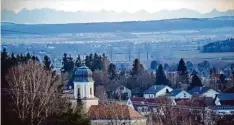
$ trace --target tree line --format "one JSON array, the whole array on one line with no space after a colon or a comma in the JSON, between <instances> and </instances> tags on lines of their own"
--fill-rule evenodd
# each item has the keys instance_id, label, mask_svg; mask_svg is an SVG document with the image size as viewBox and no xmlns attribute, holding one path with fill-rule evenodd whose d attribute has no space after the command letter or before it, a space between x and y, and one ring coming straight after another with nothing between
<instances>
[{"instance_id":1,"label":"tree line","mask_svg":"<svg viewBox=\"0 0 234 125\"><path fill-rule=\"evenodd\" d=\"M5 48L1 53L1 70L2 74L1 85L1 98L2 100L1 111L3 115L1 117L2 121L0 122L4 125L12 124L27 125L50 125L54 124L59 125L68 125L66 124L75 125L86 125L91 124L87 116L83 111L82 104L78 103L78 105L74 107L67 98L63 97L61 90L61 78L53 71L53 67L51 63L50 58L46 55L41 63L37 56L28 53L24 55L25 54L16 55L7 53Z\"/></svg>"}]
</instances>

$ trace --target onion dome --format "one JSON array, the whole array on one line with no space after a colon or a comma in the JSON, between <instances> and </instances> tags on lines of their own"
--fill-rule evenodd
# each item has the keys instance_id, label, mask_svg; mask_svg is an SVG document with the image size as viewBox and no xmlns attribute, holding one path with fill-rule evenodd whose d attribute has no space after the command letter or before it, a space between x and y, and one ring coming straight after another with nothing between
<instances>
[{"instance_id":1,"label":"onion dome","mask_svg":"<svg viewBox=\"0 0 234 125\"><path fill-rule=\"evenodd\" d=\"M89 82L93 81L92 76L92 72L88 67L87 68L83 62L82 65L82 66L78 68L75 72L75 77L74 82Z\"/></svg>"}]
</instances>

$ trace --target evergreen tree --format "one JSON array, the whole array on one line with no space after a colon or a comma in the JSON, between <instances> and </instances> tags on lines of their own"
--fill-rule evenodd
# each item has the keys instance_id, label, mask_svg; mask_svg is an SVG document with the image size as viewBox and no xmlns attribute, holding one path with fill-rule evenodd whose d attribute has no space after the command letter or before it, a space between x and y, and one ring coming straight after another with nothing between
<instances>
[{"instance_id":1,"label":"evergreen tree","mask_svg":"<svg viewBox=\"0 0 234 125\"><path fill-rule=\"evenodd\" d=\"M72 72L72 71L74 67L74 62L72 57L71 56L70 54L69 58L65 52L62 60L63 68L62 66L63 72L70 72L68 73Z\"/></svg>"},{"instance_id":2,"label":"evergreen tree","mask_svg":"<svg viewBox=\"0 0 234 125\"><path fill-rule=\"evenodd\" d=\"M136 76L140 74L141 67L140 60L139 59L135 59L133 63L132 73L131 71L132 76Z\"/></svg>"},{"instance_id":3,"label":"evergreen tree","mask_svg":"<svg viewBox=\"0 0 234 125\"><path fill-rule=\"evenodd\" d=\"M165 74L163 70L163 68L161 64L160 63L156 72L156 85L168 85L168 79L167 79Z\"/></svg>"},{"instance_id":4,"label":"evergreen tree","mask_svg":"<svg viewBox=\"0 0 234 125\"><path fill-rule=\"evenodd\" d=\"M50 58L46 55L45 57L44 55L43 65L44 63L44 68L47 70L52 70L53 68L53 66L52 66Z\"/></svg>"},{"instance_id":5,"label":"evergreen tree","mask_svg":"<svg viewBox=\"0 0 234 125\"><path fill-rule=\"evenodd\" d=\"M111 80L115 79L117 75L116 66L115 64L111 63L109 66L108 71L109 77Z\"/></svg>"},{"instance_id":6,"label":"evergreen tree","mask_svg":"<svg viewBox=\"0 0 234 125\"><path fill-rule=\"evenodd\" d=\"M11 55L11 59L10 62L11 60L11 65L16 65L17 64L17 60L13 52Z\"/></svg>"},{"instance_id":7,"label":"evergreen tree","mask_svg":"<svg viewBox=\"0 0 234 125\"><path fill-rule=\"evenodd\" d=\"M31 60L31 56L29 52L26 54L26 60L28 61L30 58Z\"/></svg>"},{"instance_id":8,"label":"evergreen tree","mask_svg":"<svg viewBox=\"0 0 234 125\"><path fill-rule=\"evenodd\" d=\"M226 76L224 74L220 74L219 77L219 79L221 83L225 83Z\"/></svg>"},{"instance_id":9,"label":"evergreen tree","mask_svg":"<svg viewBox=\"0 0 234 125\"><path fill-rule=\"evenodd\" d=\"M78 55L78 57L76 59L75 65L76 67L80 67L82 62L81 61L80 55Z\"/></svg>"},{"instance_id":10,"label":"evergreen tree","mask_svg":"<svg viewBox=\"0 0 234 125\"><path fill-rule=\"evenodd\" d=\"M93 59L93 55L91 54L89 55L87 55L85 59L85 65L91 69Z\"/></svg>"},{"instance_id":11,"label":"evergreen tree","mask_svg":"<svg viewBox=\"0 0 234 125\"><path fill-rule=\"evenodd\" d=\"M190 85L189 89L193 89L191 88L196 87L203 86L201 81L199 77L195 74L196 75L193 75L191 84Z\"/></svg>"},{"instance_id":12,"label":"evergreen tree","mask_svg":"<svg viewBox=\"0 0 234 125\"><path fill-rule=\"evenodd\" d=\"M32 59L34 62L36 59L36 58L33 54Z\"/></svg>"},{"instance_id":13,"label":"evergreen tree","mask_svg":"<svg viewBox=\"0 0 234 125\"><path fill-rule=\"evenodd\" d=\"M63 72L66 72L68 68L67 67L68 62L67 58L67 54L65 52L62 59L63 68L62 66Z\"/></svg>"},{"instance_id":14,"label":"evergreen tree","mask_svg":"<svg viewBox=\"0 0 234 125\"><path fill-rule=\"evenodd\" d=\"M179 64L177 70L178 71L180 75L184 75L187 74L187 69L184 62L183 58L181 58L181 61L180 59Z\"/></svg>"},{"instance_id":15,"label":"evergreen tree","mask_svg":"<svg viewBox=\"0 0 234 125\"><path fill-rule=\"evenodd\" d=\"M75 62L74 64L74 62L72 57L71 56L70 54L69 57L66 59L68 59L68 63L67 68L68 66L68 72L71 72L73 70Z\"/></svg>"},{"instance_id":16,"label":"evergreen tree","mask_svg":"<svg viewBox=\"0 0 234 125\"><path fill-rule=\"evenodd\" d=\"M1 53L1 57L2 61L6 61L8 57L8 54L6 48L3 48L3 51Z\"/></svg>"},{"instance_id":17,"label":"evergreen tree","mask_svg":"<svg viewBox=\"0 0 234 125\"><path fill-rule=\"evenodd\" d=\"M181 83L189 84L188 78L188 74L187 69L185 65L184 61L181 57L181 61L180 59L179 64L177 68L177 71L179 75L179 81L177 82L183 82Z\"/></svg>"}]
</instances>

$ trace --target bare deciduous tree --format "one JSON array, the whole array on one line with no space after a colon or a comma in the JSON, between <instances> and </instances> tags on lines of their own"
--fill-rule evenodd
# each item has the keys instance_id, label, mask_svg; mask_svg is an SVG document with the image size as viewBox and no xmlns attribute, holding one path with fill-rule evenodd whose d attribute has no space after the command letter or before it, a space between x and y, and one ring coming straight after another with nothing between
<instances>
[{"instance_id":1,"label":"bare deciduous tree","mask_svg":"<svg viewBox=\"0 0 234 125\"><path fill-rule=\"evenodd\" d=\"M107 96L106 90L104 86L99 85L99 87L98 85L95 89L95 96L99 98L100 101L107 101L108 97Z\"/></svg>"},{"instance_id":2,"label":"bare deciduous tree","mask_svg":"<svg viewBox=\"0 0 234 125\"><path fill-rule=\"evenodd\" d=\"M10 87L7 91L9 94L11 98L12 102L12 109L15 114L17 114L18 119L23 123L21 124L29 124L33 125L36 124L40 124L42 120L46 118L51 113L58 109L56 108L57 104L56 98L57 100L58 96L57 91L58 82L57 84L57 79L56 75L52 73L52 71L45 70L43 66L39 63L35 62L28 62L25 64L21 64L14 67L10 69L6 77L7 80Z\"/></svg>"}]
</instances>

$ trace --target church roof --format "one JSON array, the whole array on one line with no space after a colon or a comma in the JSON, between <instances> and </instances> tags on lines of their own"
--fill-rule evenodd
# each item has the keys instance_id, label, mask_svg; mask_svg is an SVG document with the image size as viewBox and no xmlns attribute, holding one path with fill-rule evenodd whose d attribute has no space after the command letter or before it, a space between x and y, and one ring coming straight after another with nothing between
<instances>
[{"instance_id":1,"label":"church roof","mask_svg":"<svg viewBox=\"0 0 234 125\"><path fill-rule=\"evenodd\" d=\"M143 116L135 110L127 105L121 104L101 104L97 105L92 105L89 110L88 113L89 118L92 120L124 120L141 119L145 119L145 117Z\"/></svg>"},{"instance_id":2,"label":"church roof","mask_svg":"<svg viewBox=\"0 0 234 125\"><path fill-rule=\"evenodd\" d=\"M92 76L92 71L87 67L83 64L82 66L78 68L75 72L75 77L74 82L88 82L93 81Z\"/></svg>"}]
</instances>

